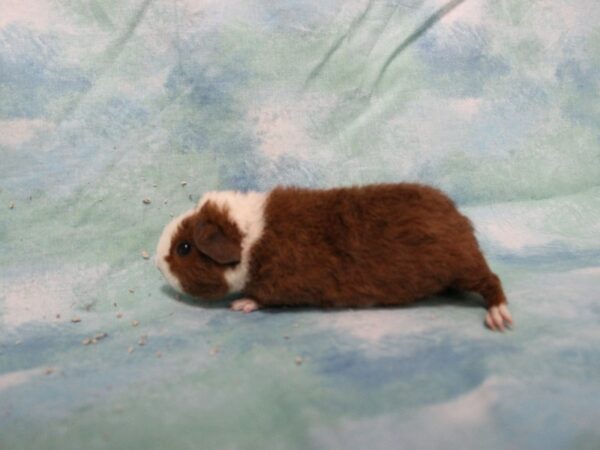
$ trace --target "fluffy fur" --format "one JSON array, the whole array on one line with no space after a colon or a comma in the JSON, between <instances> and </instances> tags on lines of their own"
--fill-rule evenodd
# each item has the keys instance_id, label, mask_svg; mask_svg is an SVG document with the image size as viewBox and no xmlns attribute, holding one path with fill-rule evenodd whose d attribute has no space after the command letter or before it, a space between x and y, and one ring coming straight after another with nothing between
<instances>
[{"instance_id":1,"label":"fluffy fur","mask_svg":"<svg viewBox=\"0 0 600 450\"><path fill-rule=\"evenodd\" d=\"M206 298L216 298L230 292L241 292L247 298L234 304L235 309L247 311L266 306L368 307L378 305L400 305L451 289L479 292L486 300L489 308L487 323L490 327L501 329L512 321L505 305L506 301L499 279L489 268L478 246L471 223L456 208L452 201L440 191L423 185L402 183L322 190L278 188L267 194L226 192L206 194L198 207L164 230L172 241L168 253L162 237L160 242L163 274L168 267L168 282L176 278L182 290L190 294ZM175 249L183 241L195 243L191 255L179 256Z\"/></svg>"}]
</instances>

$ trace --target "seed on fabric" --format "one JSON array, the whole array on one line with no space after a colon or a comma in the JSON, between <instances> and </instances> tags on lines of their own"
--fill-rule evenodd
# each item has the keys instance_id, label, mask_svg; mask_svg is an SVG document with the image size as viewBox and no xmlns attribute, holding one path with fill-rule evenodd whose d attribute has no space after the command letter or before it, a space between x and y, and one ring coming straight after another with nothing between
<instances>
[{"instance_id":1,"label":"seed on fabric","mask_svg":"<svg viewBox=\"0 0 600 450\"><path fill-rule=\"evenodd\" d=\"M53 373L54 373L54 369L52 368L46 368L44 372L45 375L49 375Z\"/></svg>"},{"instance_id":2,"label":"seed on fabric","mask_svg":"<svg viewBox=\"0 0 600 450\"><path fill-rule=\"evenodd\" d=\"M151 203L151 200L148 198L144 198L142 201L143 203L147 205Z\"/></svg>"},{"instance_id":3,"label":"seed on fabric","mask_svg":"<svg viewBox=\"0 0 600 450\"><path fill-rule=\"evenodd\" d=\"M303 358L299 356L298 355L295 359L295 364L297 365L301 365L303 362Z\"/></svg>"},{"instance_id":4,"label":"seed on fabric","mask_svg":"<svg viewBox=\"0 0 600 450\"><path fill-rule=\"evenodd\" d=\"M71 319L72 324L73 323L77 323L81 322L81 318L77 317L75 317Z\"/></svg>"},{"instance_id":5,"label":"seed on fabric","mask_svg":"<svg viewBox=\"0 0 600 450\"><path fill-rule=\"evenodd\" d=\"M181 181L181 186L184 187L188 184L187 183L186 181Z\"/></svg>"},{"instance_id":6,"label":"seed on fabric","mask_svg":"<svg viewBox=\"0 0 600 450\"><path fill-rule=\"evenodd\" d=\"M123 314L119 312L119 313L116 314L116 318L120 319L121 318L123 317Z\"/></svg>"},{"instance_id":7,"label":"seed on fabric","mask_svg":"<svg viewBox=\"0 0 600 450\"><path fill-rule=\"evenodd\" d=\"M141 323L137 320L133 320L131 323L131 325L134 327L136 327Z\"/></svg>"},{"instance_id":8,"label":"seed on fabric","mask_svg":"<svg viewBox=\"0 0 600 450\"><path fill-rule=\"evenodd\" d=\"M9 210L10 208L11 210L15 208L15 204L14 202L10 202L9 206Z\"/></svg>"},{"instance_id":9,"label":"seed on fabric","mask_svg":"<svg viewBox=\"0 0 600 450\"><path fill-rule=\"evenodd\" d=\"M162 353L160 351L156 351L155 355L156 355L157 358L161 358L162 357Z\"/></svg>"},{"instance_id":10,"label":"seed on fabric","mask_svg":"<svg viewBox=\"0 0 600 450\"><path fill-rule=\"evenodd\" d=\"M129 346L127 351L129 352L127 353L132 353L136 350L135 349L133 346Z\"/></svg>"},{"instance_id":11,"label":"seed on fabric","mask_svg":"<svg viewBox=\"0 0 600 450\"><path fill-rule=\"evenodd\" d=\"M88 338L85 338L82 342L83 345L90 345L92 343L92 339Z\"/></svg>"},{"instance_id":12,"label":"seed on fabric","mask_svg":"<svg viewBox=\"0 0 600 450\"><path fill-rule=\"evenodd\" d=\"M217 346L210 348L210 355L213 356L214 356L220 352L220 348Z\"/></svg>"},{"instance_id":13,"label":"seed on fabric","mask_svg":"<svg viewBox=\"0 0 600 450\"><path fill-rule=\"evenodd\" d=\"M145 250L144 249L141 253L142 257L147 260L147 259L151 258L150 257L149 253Z\"/></svg>"}]
</instances>

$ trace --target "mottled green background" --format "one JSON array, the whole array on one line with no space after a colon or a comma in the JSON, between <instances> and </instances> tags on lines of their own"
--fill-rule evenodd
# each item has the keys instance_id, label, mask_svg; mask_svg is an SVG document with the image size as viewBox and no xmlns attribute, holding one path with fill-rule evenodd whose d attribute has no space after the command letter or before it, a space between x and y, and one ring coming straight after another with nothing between
<instances>
[{"instance_id":1,"label":"mottled green background","mask_svg":"<svg viewBox=\"0 0 600 450\"><path fill-rule=\"evenodd\" d=\"M596 1L438 0L370 1L0 0L0 449L325 449L507 449L600 449L600 72L600 7ZM503 280L517 327L502 336L483 328L484 309L472 297L434 298L409 308L329 312L310 310L263 311L247 315L229 312L226 302L198 305L174 296L142 250L151 253L169 217L191 207L207 189L267 189L279 183L319 186L416 179L445 189L473 220L490 264ZM81 341L104 331L109 336L86 347Z\"/></svg>"}]
</instances>

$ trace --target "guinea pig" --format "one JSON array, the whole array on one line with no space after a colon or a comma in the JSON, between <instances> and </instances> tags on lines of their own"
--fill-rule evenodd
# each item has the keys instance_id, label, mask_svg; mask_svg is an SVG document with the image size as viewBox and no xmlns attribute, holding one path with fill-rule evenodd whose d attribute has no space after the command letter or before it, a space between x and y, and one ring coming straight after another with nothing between
<instances>
[{"instance_id":1,"label":"guinea pig","mask_svg":"<svg viewBox=\"0 0 600 450\"><path fill-rule=\"evenodd\" d=\"M250 312L262 307L285 306L303 306L349 308L402 305L452 289L479 293L486 300L488 311L484 321L490 329L502 331L513 322L499 278L490 269L478 245L471 222L459 212L453 202L439 190L422 184L396 183L320 190L291 187L278 187L268 193L223 191L205 193L196 207L174 219L165 227L156 250L156 264L168 282L178 291L207 300L221 298L228 294L238 293L245 297L231 303L232 310Z\"/></svg>"}]
</instances>

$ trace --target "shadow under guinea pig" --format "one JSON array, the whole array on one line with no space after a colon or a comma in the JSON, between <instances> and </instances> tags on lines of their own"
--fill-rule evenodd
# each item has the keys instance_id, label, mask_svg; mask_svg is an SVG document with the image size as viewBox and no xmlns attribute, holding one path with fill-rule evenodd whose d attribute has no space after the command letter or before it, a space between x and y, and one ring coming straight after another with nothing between
<instances>
[{"instance_id":1,"label":"shadow under guinea pig","mask_svg":"<svg viewBox=\"0 0 600 450\"><path fill-rule=\"evenodd\" d=\"M454 306L470 308L484 308L485 304L483 299L480 295L468 292L450 291L446 291L438 295L413 302L403 305L397 305L386 307L380 306L366 309L394 309L447 306ZM212 309L228 309L232 301L244 296L240 294L231 294L219 300L204 300L193 297L186 294L181 294L176 291L169 285L165 283L160 290L171 299L190 306ZM330 312L335 311L355 310L358 308L327 308L319 307L304 306L300 307L276 307L261 309L260 311L266 313L272 313L316 311L318 310Z\"/></svg>"},{"instance_id":2,"label":"shadow under guinea pig","mask_svg":"<svg viewBox=\"0 0 600 450\"><path fill-rule=\"evenodd\" d=\"M227 296L219 300L204 300L184 294L179 293L168 284L164 284L161 288L162 292L173 300L191 306L200 307L210 309L228 309L231 302L236 299L240 298L240 294Z\"/></svg>"}]
</instances>

